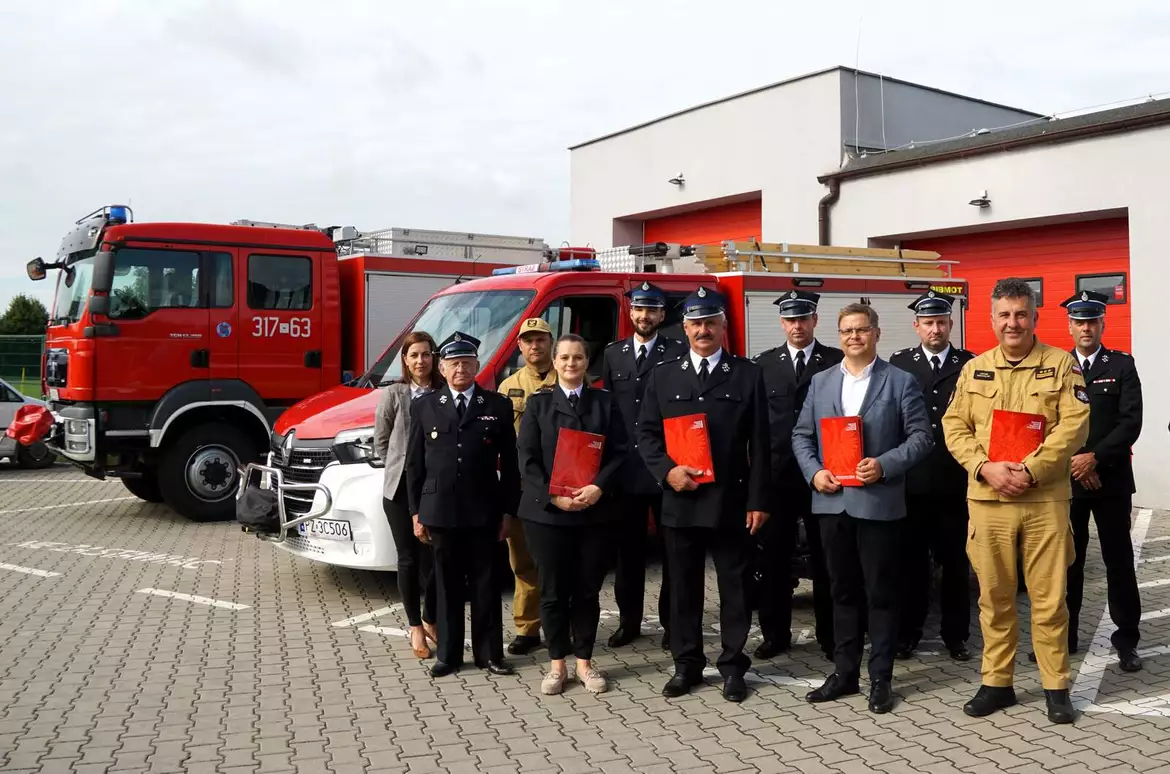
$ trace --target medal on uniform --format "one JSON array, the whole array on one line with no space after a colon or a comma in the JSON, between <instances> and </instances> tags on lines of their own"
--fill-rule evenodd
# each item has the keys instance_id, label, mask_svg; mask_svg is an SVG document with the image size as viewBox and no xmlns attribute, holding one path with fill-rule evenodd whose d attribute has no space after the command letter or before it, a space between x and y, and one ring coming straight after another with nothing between
<instances>
[{"instance_id":1,"label":"medal on uniform","mask_svg":"<svg viewBox=\"0 0 1170 774\"><path fill-rule=\"evenodd\" d=\"M430 435L431 439L434 440L438 438L438 435L437 430L433 430Z\"/></svg>"}]
</instances>

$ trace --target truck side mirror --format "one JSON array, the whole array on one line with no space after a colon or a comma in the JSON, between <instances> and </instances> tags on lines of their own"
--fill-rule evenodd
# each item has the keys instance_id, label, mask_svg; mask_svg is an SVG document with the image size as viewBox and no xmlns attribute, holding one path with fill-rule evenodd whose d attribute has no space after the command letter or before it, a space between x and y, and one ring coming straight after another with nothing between
<instances>
[{"instance_id":1,"label":"truck side mirror","mask_svg":"<svg viewBox=\"0 0 1170 774\"><path fill-rule=\"evenodd\" d=\"M99 314L105 316L109 316L110 306L110 295L93 295L89 300L89 313L92 315Z\"/></svg>"},{"instance_id":2,"label":"truck side mirror","mask_svg":"<svg viewBox=\"0 0 1170 774\"><path fill-rule=\"evenodd\" d=\"M34 281L38 281L42 280L46 277L47 273L46 265L42 258L38 257L26 264L26 271L30 280Z\"/></svg>"},{"instance_id":3,"label":"truck side mirror","mask_svg":"<svg viewBox=\"0 0 1170 774\"><path fill-rule=\"evenodd\" d=\"M94 257L93 277L91 286L92 290L98 293L108 293L111 289L113 281L114 253L109 251L98 251ZM91 302L91 312L94 310Z\"/></svg>"}]
</instances>

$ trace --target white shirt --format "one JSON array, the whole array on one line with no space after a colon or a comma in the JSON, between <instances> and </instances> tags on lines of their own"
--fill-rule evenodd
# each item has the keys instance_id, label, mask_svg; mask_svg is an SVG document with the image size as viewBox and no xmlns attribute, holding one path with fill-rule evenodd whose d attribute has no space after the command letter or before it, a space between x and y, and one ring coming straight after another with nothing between
<instances>
[{"instance_id":1,"label":"white shirt","mask_svg":"<svg viewBox=\"0 0 1170 774\"><path fill-rule=\"evenodd\" d=\"M636 334L634 335L633 340L635 358L637 358L642 348L645 347L646 354L648 356L655 346L658 335L656 332L652 338L645 342L640 342Z\"/></svg>"},{"instance_id":2,"label":"white shirt","mask_svg":"<svg viewBox=\"0 0 1170 774\"><path fill-rule=\"evenodd\" d=\"M567 398L575 394L579 400L581 398L583 387L579 386L573 389L566 389L562 384L561 386L558 381L558 385Z\"/></svg>"},{"instance_id":3,"label":"white shirt","mask_svg":"<svg viewBox=\"0 0 1170 774\"><path fill-rule=\"evenodd\" d=\"M423 387L411 381L410 392L410 398L413 400L432 391L429 387Z\"/></svg>"},{"instance_id":4,"label":"white shirt","mask_svg":"<svg viewBox=\"0 0 1170 774\"><path fill-rule=\"evenodd\" d=\"M843 360L840 366L843 376L841 403L844 416L855 416L859 414L871 377L876 359L865 367L859 376L855 376L849 372Z\"/></svg>"},{"instance_id":5,"label":"white shirt","mask_svg":"<svg viewBox=\"0 0 1170 774\"><path fill-rule=\"evenodd\" d=\"M708 368L708 373L713 372L717 364L720 362L722 354L721 348L714 353L706 357ZM692 364L695 370L696 374L700 372L700 363L704 358L692 349L690 353Z\"/></svg>"},{"instance_id":6,"label":"white shirt","mask_svg":"<svg viewBox=\"0 0 1170 774\"><path fill-rule=\"evenodd\" d=\"M458 403L458 396L462 394L465 398L465 407L470 405L474 392L474 385L461 393L457 391L449 385L449 390L453 399Z\"/></svg>"},{"instance_id":7,"label":"white shirt","mask_svg":"<svg viewBox=\"0 0 1170 774\"><path fill-rule=\"evenodd\" d=\"M952 347L948 344L941 352L936 354L931 352L923 345L921 348L927 360L928 365L930 365L930 358L935 357L939 358L940 367L945 363Z\"/></svg>"},{"instance_id":8,"label":"white shirt","mask_svg":"<svg viewBox=\"0 0 1170 774\"><path fill-rule=\"evenodd\" d=\"M1081 354L1078 349L1076 353L1077 364L1083 368L1085 368L1084 362L1088 360L1088 368L1090 368L1094 365L1097 358L1101 351L1102 347L1099 346L1097 350L1087 357Z\"/></svg>"},{"instance_id":9,"label":"white shirt","mask_svg":"<svg viewBox=\"0 0 1170 774\"><path fill-rule=\"evenodd\" d=\"M796 356L798 352L804 352L804 360L806 368L811 361L816 342L815 340L802 350L797 348L789 342L786 343L786 346L792 359L794 370L796 362Z\"/></svg>"}]
</instances>

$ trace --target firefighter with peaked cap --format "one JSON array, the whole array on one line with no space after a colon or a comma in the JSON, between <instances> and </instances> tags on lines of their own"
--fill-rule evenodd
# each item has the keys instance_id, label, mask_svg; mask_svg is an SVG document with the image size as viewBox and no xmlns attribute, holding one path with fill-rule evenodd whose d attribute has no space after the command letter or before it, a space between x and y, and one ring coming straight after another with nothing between
<instances>
[{"instance_id":1,"label":"firefighter with peaked cap","mask_svg":"<svg viewBox=\"0 0 1170 774\"><path fill-rule=\"evenodd\" d=\"M623 534L619 544L614 580L614 594L619 613L619 626L607 642L611 648L625 646L640 636L643 615L648 537L648 514L652 514L656 531L661 535L662 486L647 469L635 446L641 405L651 370L661 362L681 357L688 348L683 342L660 334L659 330L666 318L666 293L646 280L627 291L634 334L629 338L613 342L604 350L601 376L604 388L611 392L627 427L633 451L627 462L619 496ZM664 553L658 608L659 621L664 631L662 647L669 650L670 613L669 572Z\"/></svg>"},{"instance_id":2,"label":"firefighter with peaked cap","mask_svg":"<svg viewBox=\"0 0 1170 774\"><path fill-rule=\"evenodd\" d=\"M942 569L940 592L941 637L952 658L960 662L972 658L966 644L970 633L969 563L965 552L968 521L966 497L968 475L947 450L941 423L963 366L976 355L951 343L954 297L931 289L909 304L921 345L892 353L889 363L914 375L922 390L935 444L930 456L908 471L906 482L907 527L903 549L903 601L900 612L897 659L910 659L921 638L929 607L933 563Z\"/></svg>"},{"instance_id":3,"label":"firefighter with peaked cap","mask_svg":"<svg viewBox=\"0 0 1170 774\"><path fill-rule=\"evenodd\" d=\"M440 368L447 386L413 400L407 451L408 498L418 538L433 545L438 609L438 653L430 675L440 678L459 670L464 658L464 603L470 600L472 651L475 665L491 674L506 675L514 671L504 660L500 590L494 563L497 544L505 538L518 507L520 490L516 435L511 416L511 404L503 395L483 389L474 381L479 369L478 339L457 331L439 346Z\"/></svg>"},{"instance_id":4,"label":"firefighter with peaked cap","mask_svg":"<svg viewBox=\"0 0 1170 774\"><path fill-rule=\"evenodd\" d=\"M792 451L792 435L814 374L841 364L844 355L841 349L823 344L814 337L818 319L817 308L820 294L794 289L775 300L786 339L785 344L760 354L753 360L761 367L768 399L774 488L783 507L760 532L756 556L759 620L763 641L754 654L756 658L771 659L790 648L794 584L791 569L801 520L804 524L809 558L809 574L813 583L816 639L827 659L831 661L835 647L833 632L833 604L817 518L812 512L812 490L805 481Z\"/></svg>"},{"instance_id":5,"label":"firefighter with peaked cap","mask_svg":"<svg viewBox=\"0 0 1170 774\"><path fill-rule=\"evenodd\" d=\"M639 415L638 450L655 480L663 485L662 524L671 584L670 644L676 672L661 692L669 698L684 695L701 682L706 663L702 630L706 555L713 556L718 582L722 652L716 663L724 679L723 696L727 701L740 702L748 695L744 678L751 661L743 651L751 625L751 613L745 598L752 538L766 522L775 498L771 484L768 409L760 367L723 349L727 326L724 298L715 290L702 286L685 299L683 318L690 349L679 358L661 363L651 371ZM709 471L680 464L667 447L666 427L668 422L692 442L706 433L711 465ZM715 480L700 484L693 477L706 478L710 472Z\"/></svg>"}]
</instances>

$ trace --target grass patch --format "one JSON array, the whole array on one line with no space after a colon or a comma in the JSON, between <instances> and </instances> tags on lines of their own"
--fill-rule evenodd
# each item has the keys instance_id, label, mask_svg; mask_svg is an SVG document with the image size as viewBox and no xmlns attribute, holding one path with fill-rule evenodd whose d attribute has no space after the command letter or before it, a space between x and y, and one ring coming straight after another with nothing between
<instances>
[{"instance_id":1,"label":"grass patch","mask_svg":"<svg viewBox=\"0 0 1170 774\"><path fill-rule=\"evenodd\" d=\"M43 398L40 379L33 379L31 380L14 380L9 382L16 390L27 396L39 399Z\"/></svg>"}]
</instances>

